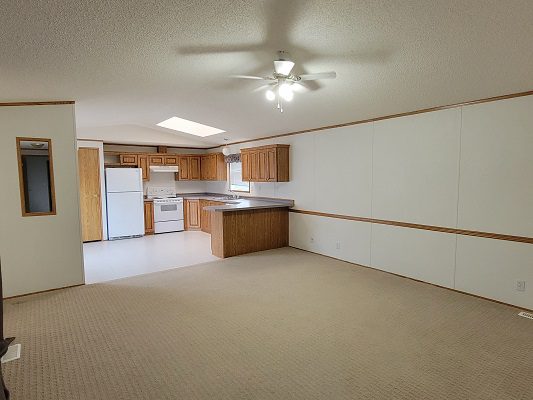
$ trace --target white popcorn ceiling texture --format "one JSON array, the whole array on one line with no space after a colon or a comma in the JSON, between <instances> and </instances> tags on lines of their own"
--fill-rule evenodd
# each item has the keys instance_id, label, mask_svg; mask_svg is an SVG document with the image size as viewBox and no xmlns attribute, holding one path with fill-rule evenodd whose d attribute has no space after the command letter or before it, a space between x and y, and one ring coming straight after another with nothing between
<instances>
[{"instance_id":1,"label":"white popcorn ceiling texture","mask_svg":"<svg viewBox=\"0 0 533 400\"><path fill-rule=\"evenodd\" d=\"M363 0L313 1L278 0L246 1L197 0L181 1L160 0L126 2L117 0L35 1L3 0L0 14L0 101L75 100L78 136L121 142L205 146L223 143L224 136L233 141L334 124L533 89L533 4L532 0L390 1ZM324 81L305 94L298 94L281 115L261 92L251 92L261 82L230 79L231 74L268 75L277 50L290 51L296 64L295 73L308 73L336 70L338 79ZM228 132L203 139L158 128L155 124L174 115L223 129Z\"/></svg>"}]
</instances>

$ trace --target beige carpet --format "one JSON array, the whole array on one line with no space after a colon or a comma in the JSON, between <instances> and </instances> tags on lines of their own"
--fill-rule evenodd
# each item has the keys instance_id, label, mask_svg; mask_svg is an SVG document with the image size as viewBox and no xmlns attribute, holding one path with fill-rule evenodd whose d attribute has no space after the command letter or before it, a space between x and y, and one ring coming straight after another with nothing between
<instances>
[{"instance_id":1,"label":"beige carpet","mask_svg":"<svg viewBox=\"0 0 533 400\"><path fill-rule=\"evenodd\" d=\"M14 335L22 346L22 359L5 364L6 381L16 400L241 399L533 399L533 321L518 317L516 309L293 249L281 249L106 283L52 292L6 301L6 335Z\"/></svg>"}]
</instances>

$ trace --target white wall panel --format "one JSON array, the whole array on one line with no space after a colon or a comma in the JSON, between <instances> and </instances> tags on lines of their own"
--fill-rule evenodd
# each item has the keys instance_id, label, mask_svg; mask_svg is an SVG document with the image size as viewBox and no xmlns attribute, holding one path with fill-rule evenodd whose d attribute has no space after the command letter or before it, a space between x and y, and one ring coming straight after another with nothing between
<instances>
[{"instance_id":1,"label":"white wall panel","mask_svg":"<svg viewBox=\"0 0 533 400\"><path fill-rule=\"evenodd\" d=\"M533 237L533 96L512 99L463 107L458 224L459 228Z\"/></svg>"},{"instance_id":2,"label":"white wall panel","mask_svg":"<svg viewBox=\"0 0 533 400\"><path fill-rule=\"evenodd\" d=\"M455 249L456 240L455 235L444 233L376 224L372 224L372 244L371 257L372 267L382 270L443 286L453 288L454 284Z\"/></svg>"},{"instance_id":3,"label":"white wall panel","mask_svg":"<svg viewBox=\"0 0 533 400\"><path fill-rule=\"evenodd\" d=\"M2 192L0 212L0 253L2 260L3 290L6 297L73 285L82 284L84 280L78 188L78 176L74 109L74 105L48 105L39 106L0 107L0 182L2 182ZM52 142L52 153L57 215L22 217L21 210L16 142L16 136L50 138Z\"/></svg>"},{"instance_id":4,"label":"white wall panel","mask_svg":"<svg viewBox=\"0 0 533 400\"><path fill-rule=\"evenodd\" d=\"M290 245L295 247L359 264L369 266L370 262L370 245L371 227L369 223L360 222L309 215L290 213ZM338 243L340 248L336 248Z\"/></svg>"},{"instance_id":5,"label":"white wall panel","mask_svg":"<svg viewBox=\"0 0 533 400\"><path fill-rule=\"evenodd\" d=\"M371 211L372 153L372 146L373 124L365 124L333 129L317 133L315 141L316 150L315 163L315 194L317 211L338 214L370 217Z\"/></svg>"},{"instance_id":6,"label":"white wall panel","mask_svg":"<svg viewBox=\"0 0 533 400\"><path fill-rule=\"evenodd\" d=\"M450 227L456 227L458 174L459 158L460 108L452 109L375 122L373 153L373 194L372 199L373 217L376 218Z\"/></svg>"},{"instance_id":7,"label":"white wall panel","mask_svg":"<svg viewBox=\"0 0 533 400\"><path fill-rule=\"evenodd\" d=\"M458 236L457 247L456 289L531 309L533 309L533 245L522 243L505 241L476 237ZM516 290L516 284L518 280L526 282L526 292L520 292Z\"/></svg>"}]
</instances>

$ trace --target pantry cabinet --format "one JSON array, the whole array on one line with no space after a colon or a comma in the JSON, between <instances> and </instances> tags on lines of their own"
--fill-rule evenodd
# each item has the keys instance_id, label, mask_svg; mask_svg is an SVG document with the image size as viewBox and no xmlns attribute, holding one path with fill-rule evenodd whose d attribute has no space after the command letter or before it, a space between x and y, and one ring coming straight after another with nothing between
<instances>
[{"instance_id":1,"label":"pantry cabinet","mask_svg":"<svg viewBox=\"0 0 533 400\"><path fill-rule=\"evenodd\" d=\"M276 144L272 145L250 148L241 149L242 177L242 181L261 182L289 182L289 145Z\"/></svg>"}]
</instances>

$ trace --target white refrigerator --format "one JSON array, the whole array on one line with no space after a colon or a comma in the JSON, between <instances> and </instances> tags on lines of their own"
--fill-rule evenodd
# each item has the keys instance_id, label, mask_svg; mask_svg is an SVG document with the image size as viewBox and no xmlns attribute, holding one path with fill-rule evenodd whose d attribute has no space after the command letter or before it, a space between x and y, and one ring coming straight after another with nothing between
<instances>
[{"instance_id":1,"label":"white refrigerator","mask_svg":"<svg viewBox=\"0 0 533 400\"><path fill-rule=\"evenodd\" d=\"M108 168L105 170L106 176L106 188L108 235L110 240L121 238L140 236L144 235L145 230L144 223L144 201L143 196L142 173L141 169L137 168Z\"/></svg>"}]
</instances>

